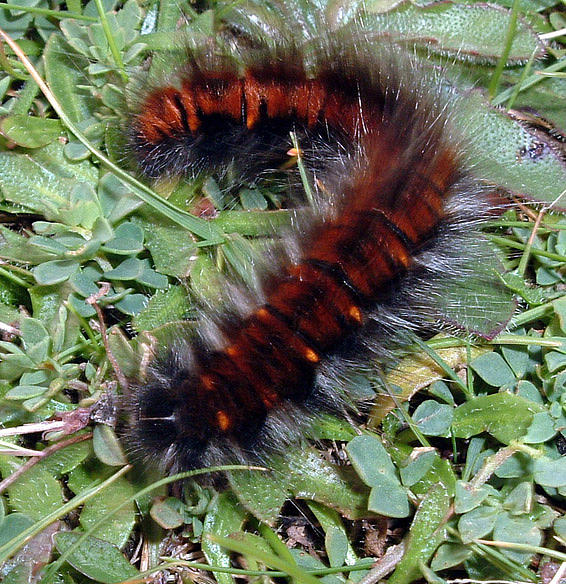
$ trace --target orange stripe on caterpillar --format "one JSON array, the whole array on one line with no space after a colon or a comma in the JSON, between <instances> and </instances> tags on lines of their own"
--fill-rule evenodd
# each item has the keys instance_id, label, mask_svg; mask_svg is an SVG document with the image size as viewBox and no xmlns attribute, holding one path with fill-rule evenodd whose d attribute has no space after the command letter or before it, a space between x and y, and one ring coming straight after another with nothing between
<instances>
[{"instance_id":1,"label":"orange stripe on caterpillar","mask_svg":"<svg viewBox=\"0 0 566 584\"><path fill-rule=\"evenodd\" d=\"M209 116L225 116L239 123L243 120L248 129L252 129L264 119L287 118L292 116L311 128L321 119L352 134L362 122L367 128L374 125L373 111L369 110L363 120L357 97L350 92L330 91L326 83L319 79L307 79L304 70L279 65L274 67L251 68L239 79L233 72L207 70L195 72L189 77L183 76L180 81L181 89L166 87L154 90L144 100L135 124L141 138L153 144L158 143L163 134L172 137L181 138L188 125L189 134L197 134ZM184 119L188 120L185 126L180 122Z\"/></svg>"}]
</instances>

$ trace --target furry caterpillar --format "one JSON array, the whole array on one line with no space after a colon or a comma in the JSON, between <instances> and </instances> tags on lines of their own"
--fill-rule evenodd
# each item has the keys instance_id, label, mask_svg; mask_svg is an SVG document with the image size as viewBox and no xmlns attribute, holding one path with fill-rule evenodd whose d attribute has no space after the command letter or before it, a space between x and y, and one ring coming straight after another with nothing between
<instances>
[{"instance_id":1,"label":"furry caterpillar","mask_svg":"<svg viewBox=\"0 0 566 584\"><path fill-rule=\"evenodd\" d=\"M145 176L192 175L203 170L221 170L234 162L244 176L282 164L290 147L289 132L296 133L304 161L319 188L316 209L288 236L291 243L264 274L260 294L242 288L244 307L218 318L214 335L203 333L196 341L178 343L152 367L147 381L135 389L126 411L125 441L130 452L171 472L230 462L257 460L294 442L319 411L345 412L348 400L339 382L349 365L373 358L386 362L392 348L406 341L411 332L436 326L445 319L444 291L471 276L470 257L476 265L491 262L479 241L478 228L489 212L483 189L468 170L446 112L448 99L433 82L415 82L416 64L384 53L376 57L375 47L341 39L321 42L304 54L299 48L242 50L234 61L207 53L193 53L170 81L145 92L130 125L130 147Z\"/></svg>"}]
</instances>

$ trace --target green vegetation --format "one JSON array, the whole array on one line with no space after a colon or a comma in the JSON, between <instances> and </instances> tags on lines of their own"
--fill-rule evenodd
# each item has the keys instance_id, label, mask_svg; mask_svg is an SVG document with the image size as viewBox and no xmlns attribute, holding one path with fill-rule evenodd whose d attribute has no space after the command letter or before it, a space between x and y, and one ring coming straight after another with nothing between
<instances>
[{"instance_id":1,"label":"green vegetation","mask_svg":"<svg viewBox=\"0 0 566 584\"><path fill-rule=\"evenodd\" d=\"M566 139L551 127L566 127L565 5L555 0L500 0L491 5L472 2L415 3L369 0L365 17L357 17L361 3L318 0L221 2L199 11L176 0L147 1L15 0L0 5L0 25L32 63L35 79L7 43L0 46L0 568L3 583L113 584L165 570L181 579L191 570L211 570L220 584L229 584L235 575L251 580L279 577L303 583L359 581L381 557L375 572L395 584L421 580L438 583L457 578L543 582L566 560L566 298L566 218L559 210L566 207ZM110 425L111 395L119 391L117 369L130 378L147 362L152 348L183 329L190 334L199 301L216 302L225 272L249 281L251 260L275 232L291 221L283 190L268 181L228 195L220 178L200 177L194 181L162 181L158 194L129 174L120 122L151 52L156 70L163 54L176 51L184 36L172 33L184 19L183 34L199 45L229 22L253 38L277 28L296 27L295 35L312 35L324 17L331 34L354 23L378 37L409 45L432 66L439 66L464 98L454 115L469 141L469 156L485 179L504 188L516 203L488 227L488 236L499 249L507 273L501 279L518 297L518 310L505 332L491 341L444 334L420 343L385 377L376 369L352 377L352 391L376 403L368 422L358 428L326 416L312 429L311 441L270 464L270 470L229 468L227 489L218 494L186 480L183 493L171 487L173 479L138 475L129 468ZM486 300L484 312L498 318L500 299ZM212 219L198 215L207 206L220 212ZM49 92L45 94L37 83L45 78Z\"/></svg>"}]
</instances>

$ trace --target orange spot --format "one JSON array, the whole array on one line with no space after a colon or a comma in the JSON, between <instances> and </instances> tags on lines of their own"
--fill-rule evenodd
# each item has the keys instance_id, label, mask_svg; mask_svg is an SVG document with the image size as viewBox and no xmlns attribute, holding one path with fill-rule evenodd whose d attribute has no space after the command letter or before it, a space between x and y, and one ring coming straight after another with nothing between
<instances>
[{"instance_id":1,"label":"orange spot","mask_svg":"<svg viewBox=\"0 0 566 584\"><path fill-rule=\"evenodd\" d=\"M271 393L262 395L262 401L265 406L268 410L272 409L274 406L278 401L278 397L277 395L270 392Z\"/></svg>"},{"instance_id":2,"label":"orange spot","mask_svg":"<svg viewBox=\"0 0 566 584\"><path fill-rule=\"evenodd\" d=\"M223 411L218 411L216 415L218 426L219 427L221 431L226 431L231 425L231 421L229 416Z\"/></svg>"},{"instance_id":3,"label":"orange spot","mask_svg":"<svg viewBox=\"0 0 566 584\"><path fill-rule=\"evenodd\" d=\"M232 345L233 346L227 347L225 351L229 356L234 357L238 355L239 354L239 350L236 346Z\"/></svg>"},{"instance_id":4,"label":"orange spot","mask_svg":"<svg viewBox=\"0 0 566 584\"><path fill-rule=\"evenodd\" d=\"M412 261L412 258L405 249L404 251L398 254L398 258L397 259L402 263L405 268L407 268L411 265Z\"/></svg>"},{"instance_id":5,"label":"orange spot","mask_svg":"<svg viewBox=\"0 0 566 584\"><path fill-rule=\"evenodd\" d=\"M307 348L304 353L304 355L308 361L312 362L313 363L318 363L320 359L318 355L311 349Z\"/></svg>"},{"instance_id":6,"label":"orange spot","mask_svg":"<svg viewBox=\"0 0 566 584\"><path fill-rule=\"evenodd\" d=\"M362 317L361 312L357 306L352 306L349 310L348 312L349 316L357 322L360 323L362 322Z\"/></svg>"},{"instance_id":7,"label":"orange spot","mask_svg":"<svg viewBox=\"0 0 566 584\"><path fill-rule=\"evenodd\" d=\"M260 108L263 97L263 89L261 84L254 77L252 73L248 71L245 76L243 89L244 93L246 108L246 124L248 129L252 129L260 120Z\"/></svg>"},{"instance_id":8,"label":"orange spot","mask_svg":"<svg viewBox=\"0 0 566 584\"><path fill-rule=\"evenodd\" d=\"M269 317L269 311L265 308L259 308L256 313L257 317L261 318L265 318Z\"/></svg>"},{"instance_id":9,"label":"orange spot","mask_svg":"<svg viewBox=\"0 0 566 584\"><path fill-rule=\"evenodd\" d=\"M214 390L214 382L213 378L207 375L203 375L201 378L202 384L204 388L210 391Z\"/></svg>"}]
</instances>

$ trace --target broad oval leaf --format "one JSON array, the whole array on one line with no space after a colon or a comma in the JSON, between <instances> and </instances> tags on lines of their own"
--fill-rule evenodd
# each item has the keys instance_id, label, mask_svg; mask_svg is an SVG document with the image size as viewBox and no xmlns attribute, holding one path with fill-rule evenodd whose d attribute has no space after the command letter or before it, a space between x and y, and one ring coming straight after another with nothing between
<instances>
[{"instance_id":1,"label":"broad oval leaf","mask_svg":"<svg viewBox=\"0 0 566 584\"><path fill-rule=\"evenodd\" d=\"M59 482L46 470L37 464L21 476L8 489L10 505L12 509L25 515L36 521L48 515L58 509L63 504L63 494ZM21 465L14 457L0 456L0 471L3 477L7 477L20 467Z\"/></svg>"},{"instance_id":2,"label":"broad oval leaf","mask_svg":"<svg viewBox=\"0 0 566 584\"><path fill-rule=\"evenodd\" d=\"M369 486L375 486L380 485L384 476L398 482L396 470L389 455L378 437L370 435L363 435L355 438L348 443L346 450L354 468L362 480Z\"/></svg>"},{"instance_id":3,"label":"broad oval leaf","mask_svg":"<svg viewBox=\"0 0 566 584\"><path fill-rule=\"evenodd\" d=\"M504 392L496 394L483 396L474 398L455 409L452 430L455 437L468 438L486 431L505 444L524 436L532 422L534 413L544 411L543 407L535 403L513 394Z\"/></svg>"},{"instance_id":4,"label":"broad oval leaf","mask_svg":"<svg viewBox=\"0 0 566 584\"><path fill-rule=\"evenodd\" d=\"M39 285L54 285L66 281L79 270L79 262L72 260L54 260L52 261L44 262L33 269L33 273L36 280Z\"/></svg>"},{"instance_id":5,"label":"broad oval leaf","mask_svg":"<svg viewBox=\"0 0 566 584\"><path fill-rule=\"evenodd\" d=\"M42 118L26 115L16 115L5 116L0 122L0 133L5 137L19 146L26 148L36 148L44 146L57 139L61 134L63 129L59 120L46 118Z\"/></svg>"},{"instance_id":6,"label":"broad oval leaf","mask_svg":"<svg viewBox=\"0 0 566 584\"><path fill-rule=\"evenodd\" d=\"M382 475L376 485L372 487L369 497L368 504L368 509L374 512L387 517L401 518L406 517L410 514L410 507L407 492L401 485L399 481L386 475Z\"/></svg>"},{"instance_id":7,"label":"broad oval leaf","mask_svg":"<svg viewBox=\"0 0 566 584\"><path fill-rule=\"evenodd\" d=\"M105 541L88 536L83 538L79 546L68 556L67 561L77 570L92 580L105 584L116 584L129 578L134 578L139 572L132 566L115 546ZM61 554L78 542L82 534L73 532L60 532L53 537L58 550Z\"/></svg>"},{"instance_id":8,"label":"broad oval leaf","mask_svg":"<svg viewBox=\"0 0 566 584\"><path fill-rule=\"evenodd\" d=\"M135 491L133 485L124 478L120 478L113 483L112 489L106 489L86 502L80 516L80 524L86 530L124 502L132 497ZM101 525L92 535L97 538L121 548L127 542L135 523L136 508L134 502L130 502Z\"/></svg>"}]
</instances>

